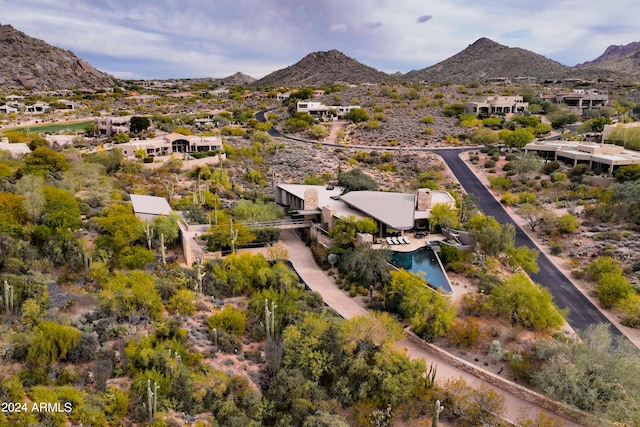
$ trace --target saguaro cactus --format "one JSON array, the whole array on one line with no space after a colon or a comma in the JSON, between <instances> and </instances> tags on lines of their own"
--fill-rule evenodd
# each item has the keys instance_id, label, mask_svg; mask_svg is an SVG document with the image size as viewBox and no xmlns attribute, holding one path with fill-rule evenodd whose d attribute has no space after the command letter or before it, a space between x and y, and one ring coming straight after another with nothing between
<instances>
[{"instance_id":1,"label":"saguaro cactus","mask_svg":"<svg viewBox=\"0 0 640 427\"><path fill-rule=\"evenodd\" d=\"M162 232L160 235L160 247L162 263L164 265L166 265L166 250L164 242L164 235Z\"/></svg>"},{"instance_id":2,"label":"saguaro cactus","mask_svg":"<svg viewBox=\"0 0 640 427\"><path fill-rule=\"evenodd\" d=\"M157 394L159 387L155 381L152 389L150 380L147 380L147 402L149 417L149 423L153 425L154 418L156 414L157 408Z\"/></svg>"},{"instance_id":3,"label":"saguaro cactus","mask_svg":"<svg viewBox=\"0 0 640 427\"><path fill-rule=\"evenodd\" d=\"M152 242L154 231L154 230L147 220L146 219L143 225L143 230L147 239L148 249L151 250L152 246Z\"/></svg>"},{"instance_id":4,"label":"saguaro cactus","mask_svg":"<svg viewBox=\"0 0 640 427\"><path fill-rule=\"evenodd\" d=\"M202 262L200 258L196 259L195 269L196 283L196 287L195 291L198 293L202 293L203 289L203 280L206 275L206 273L202 271L202 266L203 266Z\"/></svg>"},{"instance_id":5,"label":"saguaro cactus","mask_svg":"<svg viewBox=\"0 0 640 427\"><path fill-rule=\"evenodd\" d=\"M14 287L10 285L8 285L8 283L5 279L4 284L4 294L5 312L10 315L13 311L14 299Z\"/></svg>"},{"instance_id":6,"label":"saguaro cactus","mask_svg":"<svg viewBox=\"0 0 640 427\"><path fill-rule=\"evenodd\" d=\"M434 407L434 414L432 420L432 427L438 427L440 413L444 411L444 407L440 405L440 400L436 400Z\"/></svg>"},{"instance_id":7,"label":"saguaro cactus","mask_svg":"<svg viewBox=\"0 0 640 427\"><path fill-rule=\"evenodd\" d=\"M236 253L235 243L237 239L239 233L238 229L233 230L233 220L234 219L230 218L230 229L231 249L231 253L234 254Z\"/></svg>"},{"instance_id":8,"label":"saguaro cactus","mask_svg":"<svg viewBox=\"0 0 640 427\"><path fill-rule=\"evenodd\" d=\"M272 300L271 305L271 310L269 310L269 303L268 299L265 299L265 328L268 339L275 337L275 310L277 306Z\"/></svg>"}]
</instances>

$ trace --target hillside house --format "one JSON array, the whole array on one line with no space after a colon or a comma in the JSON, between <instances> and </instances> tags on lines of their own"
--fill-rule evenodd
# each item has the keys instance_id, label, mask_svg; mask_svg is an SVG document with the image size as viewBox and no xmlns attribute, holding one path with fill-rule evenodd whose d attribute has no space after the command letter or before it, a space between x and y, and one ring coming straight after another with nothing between
<instances>
[{"instance_id":1,"label":"hillside house","mask_svg":"<svg viewBox=\"0 0 640 427\"><path fill-rule=\"evenodd\" d=\"M25 112L30 113L47 113L51 111L51 108L49 104L45 102L36 102L35 104L31 105L26 105L25 110Z\"/></svg>"},{"instance_id":2,"label":"hillside house","mask_svg":"<svg viewBox=\"0 0 640 427\"><path fill-rule=\"evenodd\" d=\"M323 224L329 230L335 227L336 220L341 217L353 216L357 218L369 217L376 220L381 237L391 231L397 231L402 232L416 228L427 228L433 205L444 203L455 209L455 201L451 195L445 191L425 189L418 189L416 193L406 193L371 191L353 191L343 194L344 189L340 187L290 184L281 184L276 187L276 203L286 207L309 220Z\"/></svg>"},{"instance_id":3,"label":"hillside house","mask_svg":"<svg viewBox=\"0 0 640 427\"><path fill-rule=\"evenodd\" d=\"M98 134L104 136L109 137L117 133L124 133L129 132L130 128L131 116L122 116L120 117L102 117L94 119L94 123L95 123Z\"/></svg>"},{"instance_id":4,"label":"hillside house","mask_svg":"<svg viewBox=\"0 0 640 427\"><path fill-rule=\"evenodd\" d=\"M576 89L571 92L548 95L544 95L539 98L556 103L563 103L567 105L572 113L582 115L585 110L598 109L609 104L608 92L592 89L588 90Z\"/></svg>"},{"instance_id":5,"label":"hillside house","mask_svg":"<svg viewBox=\"0 0 640 427\"><path fill-rule=\"evenodd\" d=\"M9 114L13 113L17 114L18 113L18 109L17 108L4 104L6 105L0 105L0 114Z\"/></svg>"},{"instance_id":6,"label":"hillside house","mask_svg":"<svg viewBox=\"0 0 640 427\"><path fill-rule=\"evenodd\" d=\"M135 157L137 150L144 150L147 157L166 156L178 153L187 153L205 152L218 150L222 151L222 139L218 136L214 136L204 137L192 135L188 136L176 133L172 133L161 137L151 139L139 140L133 140L126 143L115 145L114 148L120 149L125 157Z\"/></svg>"},{"instance_id":7,"label":"hillside house","mask_svg":"<svg viewBox=\"0 0 640 427\"><path fill-rule=\"evenodd\" d=\"M475 114L478 117L486 117L494 115L500 115L502 116L522 113L528 109L528 103L523 101L523 96L488 96L478 99L477 101L464 103L464 106L467 113Z\"/></svg>"},{"instance_id":8,"label":"hillside house","mask_svg":"<svg viewBox=\"0 0 640 427\"><path fill-rule=\"evenodd\" d=\"M316 118L325 119L332 117L342 118L353 109L361 107L356 105L350 106L329 106L320 102L314 101L301 101L297 103L297 112L305 112Z\"/></svg>"}]
</instances>

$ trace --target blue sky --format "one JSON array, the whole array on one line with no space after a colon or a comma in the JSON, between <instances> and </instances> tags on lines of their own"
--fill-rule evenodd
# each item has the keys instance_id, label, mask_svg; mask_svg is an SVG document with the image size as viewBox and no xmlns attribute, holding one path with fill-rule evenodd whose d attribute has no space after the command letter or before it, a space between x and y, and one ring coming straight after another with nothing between
<instances>
[{"instance_id":1,"label":"blue sky","mask_svg":"<svg viewBox=\"0 0 640 427\"><path fill-rule=\"evenodd\" d=\"M611 44L621 45L640 40L640 23L637 19L637 0L540 0L529 2L510 0L169 0L0 0L0 24L9 24L31 36L72 51L101 70L121 78L225 77L239 71L257 78L293 64L310 52L336 49L365 64L386 72L406 72L435 64L459 52L482 36L504 45L527 49L567 65L572 65L597 58Z\"/></svg>"}]
</instances>

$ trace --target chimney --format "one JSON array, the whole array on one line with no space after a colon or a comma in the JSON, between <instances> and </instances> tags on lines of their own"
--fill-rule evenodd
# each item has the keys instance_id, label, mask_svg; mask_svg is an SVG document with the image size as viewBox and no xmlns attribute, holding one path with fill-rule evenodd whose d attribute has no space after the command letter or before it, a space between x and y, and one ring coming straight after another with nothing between
<instances>
[{"instance_id":1,"label":"chimney","mask_svg":"<svg viewBox=\"0 0 640 427\"><path fill-rule=\"evenodd\" d=\"M307 188L304 193L304 203L303 210L314 210L318 209L318 190L315 188Z\"/></svg>"},{"instance_id":2,"label":"chimney","mask_svg":"<svg viewBox=\"0 0 640 427\"><path fill-rule=\"evenodd\" d=\"M430 189L426 188L418 189L416 197L416 210L421 211L425 211L431 209L432 203L432 194Z\"/></svg>"}]
</instances>

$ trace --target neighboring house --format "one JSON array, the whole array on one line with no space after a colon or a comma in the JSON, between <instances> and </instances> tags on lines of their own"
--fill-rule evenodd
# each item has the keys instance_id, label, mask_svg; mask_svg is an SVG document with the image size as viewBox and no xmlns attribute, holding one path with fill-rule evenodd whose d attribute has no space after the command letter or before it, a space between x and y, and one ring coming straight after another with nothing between
<instances>
[{"instance_id":1,"label":"neighboring house","mask_svg":"<svg viewBox=\"0 0 640 427\"><path fill-rule=\"evenodd\" d=\"M18 109L17 108L4 104L6 105L0 105L0 113L9 114L14 113L18 113Z\"/></svg>"},{"instance_id":2,"label":"neighboring house","mask_svg":"<svg viewBox=\"0 0 640 427\"><path fill-rule=\"evenodd\" d=\"M415 193L403 193L372 191L352 191L342 195L344 189L340 187L287 184L281 184L276 187L276 202L313 221L325 224L329 230L334 228L336 219L345 216L353 215L358 218L370 217L376 221L381 236L392 230L402 232L416 228L422 228L427 226L432 207L444 203L455 209L455 200L447 191L420 189Z\"/></svg>"},{"instance_id":3,"label":"neighboring house","mask_svg":"<svg viewBox=\"0 0 640 427\"><path fill-rule=\"evenodd\" d=\"M276 95L276 99L279 101L284 101L289 99L291 94L290 92L286 92L284 93L279 93Z\"/></svg>"},{"instance_id":4,"label":"neighboring house","mask_svg":"<svg viewBox=\"0 0 640 427\"><path fill-rule=\"evenodd\" d=\"M211 90L209 93L214 96L218 96L227 95L229 94L229 89L227 88L216 88L218 89Z\"/></svg>"},{"instance_id":5,"label":"neighboring house","mask_svg":"<svg viewBox=\"0 0 640 427\"><path fill-rule=\"evenodd\" d=\"M485 117L493 115L506 115L522 113L528 109L528 103L523 101L523 96L489 96L480 99L474 102L468 102L464 103L465 110L469 113L474 114L479 117Z\"/></svg>"},{"instance_id":6,"label":"neighboring house","mask_svg":"<svg viewBox=\"0 0 640 427\"><path fill-rule=\"evenodd\" d=\"M312 116L320 118L336 117L341 118L348 114L353 109L361 107L357 105L343 106L329 106L320 102L314 101L301 101L297 103L297 112L304 112L309 114Z\"/></svg>"},{"instance_id":7,"label":"neighboring house","mask_svg":"<svg viewBox=\"0 0 640 427\"><path fill-rule=\"evenodd\" d=\"M51 108L49 104L45 102L38 102L32 105L27 105L25 108L25 112L30 113L47 113L51 111Z\"/></svg>"},{"instance_id":8,"label":"neighboring house","mask_svg":"<svg viewBox=\"0 0 640 427\"><path fill-rule=\"evenodd\" d=\"M9 101L16 101L23 100L24 98L24 96L20 95L15 95L11 94L6 96L5 99Z\"/></svg>"},{"instance_id":9,"label":"neighboring house","mask_svg":"<svg viewBox=\"0 0 640 427\"><path fill-rule=\"evenodd\" d=\"M137 150L145 150L146 156L150 157L170 155L176 153L189 153L222 150L222 141L220 137L216 136L203 137L193 135L187 136L176 133L172 133L161 137L142 140L133 140L126 143L114 145L113 147L122 150L124 157L134 157Z\"/></svg>"},{"instance_id":10,"label":"neighboring house","mask_svg":"<svg viewBox=\"0 0 640 427\"><path fill-rule=\"evenodd\" d=\"M22 156L31 152L26 143L9 143L8 138L0 138L0 151L8 151L13 158L18 158Z\"/></svg>"},{"instance_id":11,"label":"neighboring house","mask_svg":"<svg viewBox=\"0 0 640 427\"><path fill-rule=\"evenodd\" d=\"M623 149L624 147L611 144L606 144L566 141L536 141L528 144L524 148L525 152L532 151L538 153L543 159L558 161L570 167L574 167L580 164L585 164L591 170L597 174L604 174L608 176L612 175L617 167L635 164L640 165L640 152L632 150Z\"/></svg>"},{"instance_id":12,"label":"neighboring house","mask_svg":"<svg viewBox=\"0 0 640 427\"><path fill-rule=\"evenodd\" d=\"M70 110L74 110L76 109L78 105L76 102L65 99L58 99L56 102L57 104L64 105L66 109Z\"/></svg>"},{"instance_id":13,"label":"neighboring house","mask_svg":"<svg viewBox=\"0 0 640 427\"><path fill-rule=\"evenodd\" d=\"M117 133L124 133L129 132L130 128L131 116L122 116L120 117L102 117L94 119L94 123L95 123L98 134L100 135L109 137Z\"/></svg>"},{"instance_id":14,"label":"neighboring house","mask_svg":"<svg viewBox=\"0 0 640 427\"><path fill-rule=\"evenodd\" d=\"M138 103L143 103L155 101L160 99L160 97L156 95L150 95L144 94L142 95L136 95L125 97L124 99L128 101L134 101Z\"/></svg>"},{"instance_id":15,"label":"neighboring house","mask_svg":"<svg viewBox=\"0 0 640 427\"><path fill-rule=\"evenodd\" d=\"M565 103L569 108L571 113L582 114L585 110L598 109L608 105L609 101L608 92L594 89L585 90L581 89L576 89L571 92L548 95L544 95L540 97L541 99L556 103Z\"/></svg>"}]
</instances>

